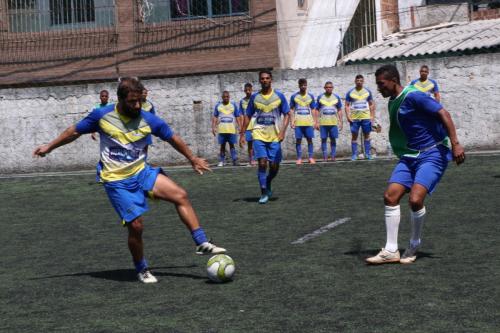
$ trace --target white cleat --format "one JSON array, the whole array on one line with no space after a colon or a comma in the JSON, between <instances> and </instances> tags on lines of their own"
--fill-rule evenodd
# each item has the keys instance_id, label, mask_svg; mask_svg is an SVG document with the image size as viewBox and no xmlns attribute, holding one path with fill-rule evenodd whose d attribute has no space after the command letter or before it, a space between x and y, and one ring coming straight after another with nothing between
<instances>
[{"instance_id":1,"label":"white cleat","mask_svg":"<svg viewBox=\"0 0 500 333\"><path fill-rule=\"evenodd\" d=\"M196 254L200 255L213 254L221 254L226 253L226 249L219 247L214 244L210 242L205 242L196 247Z\"/></svg>"},{"instance_id":2,"label":"white cleat","mask_svg":"<svg viewBox=\"0 0 500 333\"><path fill-rule=\"evenodd\" d=\"M217 167L223 167L224 166L224 162L220 161L217 165Z\"/></svg>"},{"instance_id":3,"label":"white cleat","mask_svg":"<svg viewBox=\"0 0 500 333\"><path fill-rule=\"evenodd\" d=\"M156 283L158 282L157 278L153 275L149 269L146 269L141 272L137 274L138 278L139 281L146 284Z\"/></svg>"},{"instance_id":4,"label":"white cleat","mask_svg":"<svg viewBox=\"0 0 500 333\"><path fill-rule=\"evenodd\" d=\"M398 250L394 251L396 252L391 252L382 247L382 250L375 256L367 258L364 260L369 264L380 264L391 263L400 262L400 254Z\"/></svg>"},{"instance_id":5,"label":"white cleat","mask_svg":"<svg viewBox=\"0 0 500 333\"><path fill-rule=\"evenodd\" d=\"M409 264L414 263L417 257L416 252L417 254L418 247L413 247L409 246L404 252L400 260L400 263L403 264Z\"/></svg>"}]
</instances>

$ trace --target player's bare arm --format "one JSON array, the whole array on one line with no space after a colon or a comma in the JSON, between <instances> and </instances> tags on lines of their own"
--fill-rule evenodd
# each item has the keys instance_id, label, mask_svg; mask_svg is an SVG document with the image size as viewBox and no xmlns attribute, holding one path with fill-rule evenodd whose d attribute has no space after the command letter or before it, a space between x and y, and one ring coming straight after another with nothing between
<instances>
[{"instance_id":1,"label":"player's bare arm","mask_svg":"<svg viewBox=\"0 0 500 333\"><path fill-rule=\"evenodd\" d=\"M372 123L373 124L375 120L375 114L376 108L375 104L373 100L372 100L368 102L369 106L370 114L370 119Z\"/></svg>"},{"instance_id":2,"label":"player's bare arm","mask_svg":"<svg viewBox=\"0 0 500 333\"><path fill-rule=\"evenodd\" d=\"M289 118L290 124L290 126L293 130L295 127L295 108L291 107L290 106Z\"/></svg>"},{"instance_id":3,"label":"player's bare arm","mask_svg":"<svg viewBox=\"0 0 500 333\"><path fill-rule=\"evenodd\" d=\"M313 117L314 121L314 128L317 130L319 130L319 110L315 108L315 109L312 110Z\"/></svg>"},{"instance_id":4,"label":"player's bare arm","mask_svg":"<svg viewBox=\"0 0 500 333\"><path fill-rule=\"evenodd\" d=\"M55 149L59 147L71 143L82 135L76 131L76 126L72 125L64 131L55 139L49 143L38 147L34 150L33 155L35 157L44 157L48 154Z\"/></svg>"},{"instance_id":5,"label":"player's bare arm","mask_svg":"<svg viewBox=\"0 0 500 333\"><path fill-rule=\"evenodd\" d=\"M212 117L212 133L215 137L216 133L217 121L217 117L213 116Z\"/></svg>"},{"instance_id":6,"label":"player's bare arm","mask_svg":"<svg viewBox=\"0 0 500 333\"><path fill-rule=\"evenodd\" d=\"M249 124L250 120L250 118L246 115L244 115L241 129L240 134L240 145L243 145L245 142L245 131Z\"/></svg>"},{"instance_id":7,"label":"player's bare arm","mask_svg":"<svg viewBox=\"0 0 500 333\"><path fill-rule=\"evenodd\" d=\"M278 138L280 142L284 140L287 128L290 121L290 116L289 114L285 114L283 118L283 123L279 133Z\"/></svg>"},{"instance_id":8,"label":"player's bare arm","mask_svg":"<svg viewBox=\"0 0 500 333\"><path fill-rule=\"evenodd\" d=\"M349 102L346 101L345 104L345 108L346 118L348 122L348 123L352 123L352 120L350 116L350 106Z\"/></svg>"},{"instance_id":9,"label":"player's bare arm","mask_svg":"<svg viewBox=\"0 0 500 333\"><path fill-rule=\"evenodd\" d=\"M441 97L439 92L435 92L434 95L436 101L440 103Z\"/></svg>"},{"instance_id":10,"label":"player's bare arm","mask_svg":"<svg viewBox=\"0 0 500 333\"><path fill-rule=\"evenodd\" d=\"M448 111L443 108L438 113L439 116L448 133L448 135L451 141L453 158L455 162L459 165L465 161L465 155L464 148L460 144L457 137L456 130L455 126L451 117Z\"/></svg>"},{"instance_id":11,"label":"player's bare arm","mask_svg":"<svg viewBox=\"0 0 500 333\"><path fill-rule=\"evenodd\" d=\"M343 126L343 119L342 110L341 108L337 108L338 127L339 130L342 130Z\"/></svg>"},{"instance_id":12,"label":"player's bare arm","mask_svg":"<svg viewBox=\"0 0 500 333\"><path fill-rule=\"evenodd\" d=\"M195 156L185 142L178 135L174 134L172 138L168 141L172 146L175 149L189 160L192 165L193 169L200 174L203 174L204 171L211 171L208 163L205 159Z\"/></svg>"}]
</instances>

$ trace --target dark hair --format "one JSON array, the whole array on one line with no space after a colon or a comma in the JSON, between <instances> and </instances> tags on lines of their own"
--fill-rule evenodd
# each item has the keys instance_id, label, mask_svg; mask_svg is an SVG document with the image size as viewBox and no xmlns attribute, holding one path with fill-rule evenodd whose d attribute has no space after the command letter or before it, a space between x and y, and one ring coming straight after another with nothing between
<instances>
[{"instance_id":1,"label":"dark hair","mask_svg":"<svg viewBox=\"0 0 500 333\"><path fill-rule=\"evenodd\" d=\"M398 84L402 84L400 82L400 76L396 66L392 65L384 65L376 70L375 75L376 77L380 75L383 75L385 79L395 79Z\"/></svg>"},{"instance_id":2,"label":"dark hair","mask_svg":"<svg viewBox=\"0 0 500 333\"><path fill-rule=\"evenodd\" d=\"M253 87L251 83L245 83L244 88L252 88Z\"/></svg>"},{"instance_id":3,"label":"dark hair","mask_svg":"<svg viewBox=\"0 0 500 333\"><path fill-rule=\"evenodd\" d=\"M327 84L331 84L333 87L333 83L330 81L326 81L324 85L326 86Z\"/></svg>"},{"instance_id":4,"label":"dark hair","mask_svg":"<svg viewBox=\"0 0 500 333\"><path fill-rule=\"evenodd\" d=\"M222 96L223 95L225 94L230 95L229 91L225 90L222 92Z\"/></svg>"},{"instance_id":5,"label":"dark hair","mask_svg":"<svg viewBox=\"0 0 500 333\"><path fill-rule=\"evenodd\" d=\"M355 78L356 80L359 79L364 79L363 75L359 74L358 75L357 74Z\"/></svg>"},{"instance_id":6,"label":"dark hair","mask_svg":"<svg viewBox=\"0 0 500 333\"><path fill-rule=\"evenodd\" d=\"M424 69L424 68L428 70L429 70L429 67L426 65L422 65L420 68L420 70Z\"/></svg>"},{"instance_id":7,"label":"dark hair","mask_svg":"<svg viewBox=\"0 0 500 333\"><path fill-rule=\"evenodd\" d=\"M101 90L99 94L101 94L105 92L106 94L107 92L109 96L109 91L105 89L103 90Z\"/></svg>"},{"instance_id":8,"label":"dark hair","mask_svg":"<svg viewBox=\"0 0 500 333\"><path fill-rule=\"evenodd\" d=\"M269 70L263 70L259 71L259 80L262 74L266 74L270 75L271 79L272 77L272 72Z\"/></svg>"},{"instance_id":9,"label":"dark hair","mask_svg":"<svg viewBox=\"0 0 500 333\"><path fill-rule=\"evenodd\" d=\"M305 78L301 78L298 80L298 84L300 85L303 84L307 84L307 80Z\"/></svg>"},{"instance_id":10,"label":"dark hair","mask_svg":"<svg viewBox=\"0 0 500 333\"><path fill-rule=\"evenodd\" d=\"M117 95L119 100L123 100L127 98L127 97L130 92L135 92L141 94L144 89L145 89L141 82L138 79L130 77L126 77L121 79L117 89Z\"/></svg>"}]
</instances>

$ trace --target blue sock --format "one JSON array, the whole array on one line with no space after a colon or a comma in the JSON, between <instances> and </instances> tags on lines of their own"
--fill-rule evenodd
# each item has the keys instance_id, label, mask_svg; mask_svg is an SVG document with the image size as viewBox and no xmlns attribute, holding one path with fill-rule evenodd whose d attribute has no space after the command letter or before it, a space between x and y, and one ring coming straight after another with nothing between
<instances>
[{"instance_id":1,"label":"blue sock","mask_svg":"<svg viewBox=\"0 0 500 333\"><path fill-rule=\"evenodd\" d=\"M235 148L231 148L230 151L231 157L233 161L236 161L237 159L237 153Z\"/></svg>"},{"instance_id":2,"label":"blue sock","mask_svg":"<svg viewBox=\"0 0 500 333\"><path fill-rule=\"evenodd\" d=\"M351 143L352 151L352 155L353 157L357 157L358 153L358 146L357 142L353 142Z\"/></svg>"},{"instance_id":3,"label":"blue sock","mask_svg":"<svg viewBox=\"0 0 500 333\"><path fill-rule=\"evenodd\" d=\"M309 143L311 144L308 143L308 151L309 158L313 158L314 152L313 143Z\"/></svg>"},{"instance_id":4,"label":"blue sock","mask_svg":"<svg viewBox=\"0 0 500 333\"><path fill-rule=\"evenodd\" d=\"M200 245L203 243L208 241L207 237L202 227L199 227L199 228L192 231L191 232L192 237L196 245Z\"/></svg>"},{"instance_id":5,"label":"blue sock","mask_svg":"<svg viewBox=\"0 0 500 333\"><path fill-rule=\"evenodd\" d=\"M258 168L257 173L260 186L261 189L266 189L267 187L267 182L266 169L264 169Z\"/></svg>"},{"instance_id":6,"label":"blue sock","mask_svg":"<svg viewBox=\"0 0 500 333\"><path fill-rule=\"evenodd\" d=\"M136 262L134 262L135 268L137 273L139 273L143 271L143 270L148 268L148 266L147 262L145 258L142 258L140 261Z\"/></svg>"},{"instance_id":7,"label":"blue sock","mask_svg":"<svg viewBox=\"0 0 500 333\"><path fill-rule=\"evenodd\" d=\"M332 159L334 159L336 155L336 142L332 142L330 143L331 147L331 155Z\"/></svg>"},{"instance_id":8,"label":"blue sock","mask_svg":"<svg viewBox=\"0 0 500 333\"><path fill-rule=\"evenodd\" d=\"M278 172L277 170L271 169L270 168L269 174L266 178L266 187L269 188L271 187L271 183L273 179L277 176Z\"/></svg>"},{"instance_id":9,"label":"blue sock","mask_svg":"<svg viewBox=\"0 0 500 333\"><path fill-rule=\"evenodd\" d=\"M297 159L301 159L302 157L302 148L301 144L296 143L296 147Z\"/></svg>"},{"instance_id":10,"label":"blue sock","mask_svg":"<svg viewBox=\"0 0 500 333\"><path fill-rule=\"evenodd\" d=\"M220 154L219 156L219 160L220 162L224 162L225 160L225 154Z\"/></svg>"},{"instance_id":11,"label":"blue sock","mask_svg":"<svg viewBox=\"0 0 500 333\"><path fill-rule=\"evenodd\" d=\"M326 139L322 139L321 143L321 147L323 155L323 159L326 159L328 154L327 151L327 141Z\"/></svg>"},{"instance_id":12,"label":"blue sock","mask_svg":"<svg viewBox=\"0 0 500 333\"><path fill-rule=\"evenodd\" d=\"M371 155L370 153L371 149L371 140L365 140L364 143L365 154L366 156L364 157L367 157Z\"/></svg>"}]
</instances>

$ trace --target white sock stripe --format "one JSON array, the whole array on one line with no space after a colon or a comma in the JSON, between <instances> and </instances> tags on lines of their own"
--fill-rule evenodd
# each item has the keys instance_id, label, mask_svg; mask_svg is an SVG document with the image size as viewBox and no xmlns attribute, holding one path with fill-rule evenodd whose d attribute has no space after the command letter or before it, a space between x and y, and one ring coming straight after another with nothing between
<instances>
[{"instance_id":1,"label":"white sock stripe","mask_svg":"<svg viewBox=\"0 0 500 333\"><path fill-rule=\"evenodd\" d=\"M413 211L411 211L411 217L414 218L419 218L423 217L426 213L426 209L424 206L422 209L415 212Z\"/></svg>"},{"instance_id":2,"label":"white sock stripe","mask_svg":"<svg viewBox=\"0 0 500 333\"><path fill-rule=\"evenodd\" d=\"M400 215L400 205L396 205L398 206L385 206L385 216L395 216Z\"/></svg>"}]
</instances>

